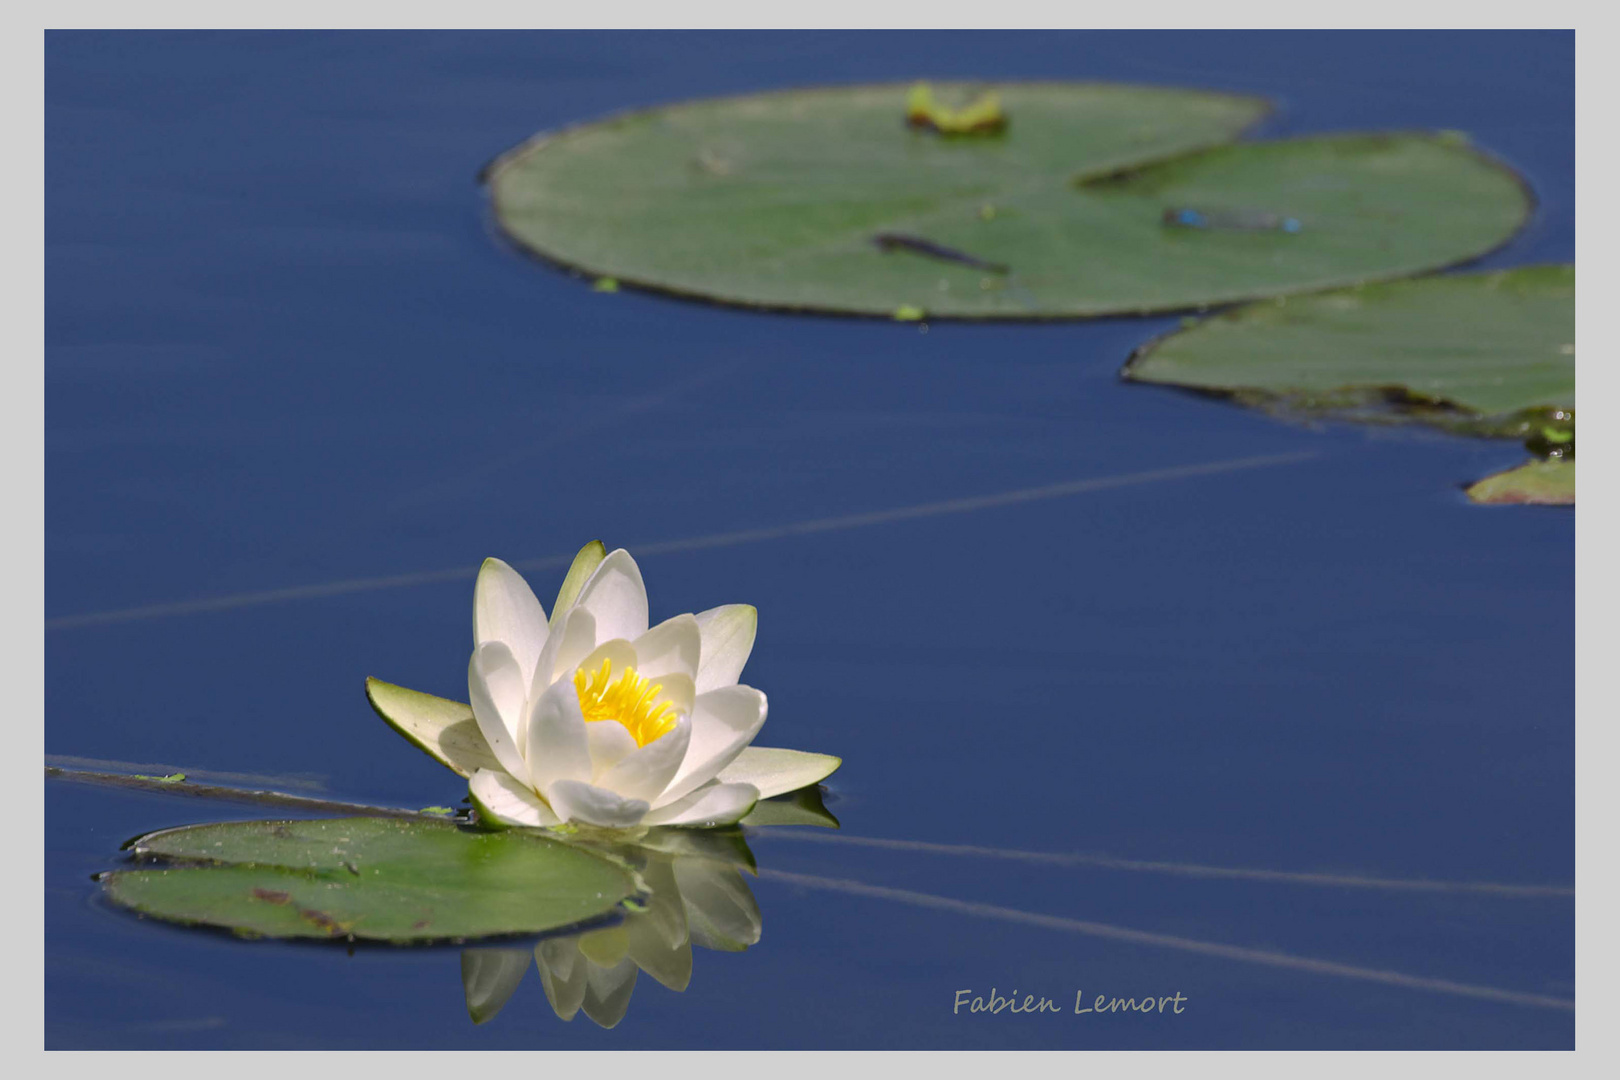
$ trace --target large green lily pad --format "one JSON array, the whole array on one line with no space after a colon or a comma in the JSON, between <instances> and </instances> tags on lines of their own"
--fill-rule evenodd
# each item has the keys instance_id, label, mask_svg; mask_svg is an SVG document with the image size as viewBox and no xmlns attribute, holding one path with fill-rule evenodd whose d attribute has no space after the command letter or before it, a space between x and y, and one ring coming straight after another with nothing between
<instances>
[{"instance_id":1,"label":"large green lily pad","mask_svg":"<svg viewBox=\"0 0 1620 1080\"><path fill-rule=\"evenodd\" d=\"M1518 178L1453 135L1354 135L1223 146L1266 112L1257 99L1176 89L1075 83L997 84L1009 127L997 134L949 136L904 125L906 86L886 85L785 92L671 105L537 137L494 162L486 174L496 219L518 245L583 273L693 297L757 307L919 317L1052 318L1174 310L1410 274L1468 260L1504 242L1524 221L1531 201ZM1163 221L1172 208L1205 211L1214 229L1178 228ZM966 84L940 84L938 95L963 100L974 92ZM1269 220L1297 222L1296 231L1254 225Z\"/></svg>"},{"instance_id":2,"label":"large green lily pad","mask_svg":"<svg viewBox=\"0 0 1620 1080\"><path fill-rule=\"evenodd\" d=\"M1528 267L1485 274L1450 275L1372 285L1248 305L1203 320L1142 348L1122 372L1129 379L1234 394L1262 404L1270 400L1308 410L1354 409L1382 400L1414 407L1400 414L1441 422L1467 422L1479 434L1527 435L1525 415L1541 411L1560 424L1574 404L1574 267L1561 265ZM1482 420L1500 418L1500 431Z\"/></svg>"},{"instance_id":3,"label":"large green lily pad","mask_svg":"<svg viewBox=\"0 0 1620 1080\"><path fill-rule=\"evenodd\" d=\"M164 861L160 865L105 873L99 879L109 899L143 914L170 921L219 927L250 936L359 939L410 942L540 933L579 926L610 914L641 889L636 875L618 860L529 831L479 832L436 821L375 818L308 821L261 821L200 825L154 832L131 843L137 856Z\"/></svg>"}]
</instances>

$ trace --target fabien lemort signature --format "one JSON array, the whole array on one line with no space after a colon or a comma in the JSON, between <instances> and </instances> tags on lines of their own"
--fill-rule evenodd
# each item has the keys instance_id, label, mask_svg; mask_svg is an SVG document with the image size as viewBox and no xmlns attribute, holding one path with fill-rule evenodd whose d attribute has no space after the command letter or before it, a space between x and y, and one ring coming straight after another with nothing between
<instances>
[{"instance_id":1,"label":"fabien lemort signature","mask_svg":"<svg viewBox=\"0 0 1620 1080\"><path fill-rule=\"evenodd\" d=\"M1026 994L1021 999L1016 989L1004 996L993 986L988 996L977 994L971 989L956 990L953 1005L953 1015L986 1013L991 1014L1066 1013L1067 1009L1048 997ZM1182 1014L1189 999L1178 991L1171 995L1141 997L1118 997L1103 993L1088 997L1084 989L1075 991L1073 1015L1088 1015L1130 1013Z\"/></svg>"}]
</instances>

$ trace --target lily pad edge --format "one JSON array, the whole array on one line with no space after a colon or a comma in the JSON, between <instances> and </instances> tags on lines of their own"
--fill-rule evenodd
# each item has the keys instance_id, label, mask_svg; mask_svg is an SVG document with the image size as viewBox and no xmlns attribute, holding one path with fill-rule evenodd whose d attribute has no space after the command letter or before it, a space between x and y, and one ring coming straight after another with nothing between
<instances>
[{"instance_id":1,"label":"lily pad edge","mask_svg":"<svg viewBox=\"0 0 1620 1080\"><path fill-rule=\"evenodd\" d=\"M603 913L540 931L520 931L474 936L372 937L350 934L279 936L217 922L156 913L118 898L112 885L124 878L161 873L206 873L212 868L240 868L298 877L307 875L298 869L273 863L219 859L168 852L157 853L141 850L143 841L199 828L233 824L229 822L202 822L154 830L138 835L120 846L130 852L131 866L99 872L91 876L98 886L97 900L140 919L217 933L239 940L270 940L294 943L342 942L351 947L460 947L473 942L523 941L534 942L614 926L623 920L626 912L625 901L646 903L651 889L636 867L611 852L592 846L576 844L542 830L519 830L551 843L582 852L623 872L632 890ZM311 819L262 819L238 823L243 825L304 823ZM476 833L484 830L460 823L443 822L461 832Z\"/></svg>"},{"instance_id":2,"label":"lily pad edge","mask_svg":"<svg viewBox=\"0 0 1620 1080\"><path fill-rule=\"evenodd\" d=\"M1358 288L1363 285L1417 282L1438 277L1485 276L1519 271L1573 269L1574 263L1538 262L1512 266L1463 270L1485 255L1433 272L1416 273L1389 278L1370 278L1358 283L1272 296L1196 309L1182 323L1148 339L1134 348L1116 374L1120 382L1159 388L1254 409L1285 420L1398 424L1421 423L1450 433L1502 439L1522 437L1516 433L1477 430L1478 426L1516 415L1509 413L1492 416L1461 406L1441 395L1428 395L1397 384L1340 387L1335 393L1365 396L1369 401L1381 395L1387 404L1435 409L1435 416L1392 414L1384 418L1351 418L1345 415L1347 408L1293 406L1288 395L1252 387L1220 387L1182 384L1136 377L1133 372L1138 362L1150 356L1165 341L1195 328L1205 320L1244 308L1284 299L1305 298Z\"/></svg>"},{"instance_id":3,"label":"lily pad edge","mask_svg":"<svg viewBox=\"0 0 1620 1080\"><path fill-rule=\"evenodd\" d=\"M612 280L618 291L626 286L638 292L743 311L805 315L876 322L945 321L968 323L1044 323L1127 317L1118 313L1091 315L924 316L922 320L898 320L891 314L842 310L825 306L750 302L644 280L571 262L529 245L506 228L501 220L494 192L494 180L501 170L551 143L587 129L629 120L675 107L732 102L764 97L866 90L894 89L897 94L897 127L899 131L904 91L918 81L949 83L982 83L987 86L1052 87L1098 87L1199 93L1253 103L1261 108L1252 122L1228 136L1166 154L1153 155L1124 166L1077 171L1066 179L1071 186L1118 177L1213 149L1242 142L1281 112L1278 102L1265 96L1191 87L1103 80L1017 79L954 79L823 84L685 99L648 106L631 107L535 134L487 162L477 173L477 182L483 187L489 229L508 248L541 265L582 281ZM1529 186L1515 170L1502 166L1527 192ZM1145 310L1133 314L1148 315L1164 312ZM1203 310L1180 307L1163 311Z\"/></svg>"},{"instance_id":4,"label":"lily pad edge","mask_svg":"<svg viewBox=\"0 0 1620 1080\"><path fill-rule=\"evenodd\" d=\"M831 84L689 99L626 109L537 134L486 163L476 175L485 192L490 229L507 246L530 259L579 280L593 281L606 278L640 292L737 310L856 319L879 322L908 321L1013 324L1040 324L1192 313L1202 315L1246 304L1367 284L1427 276L1470 266L1505 248L1521 235L1541 205L1528 179L1502 157L1479 146L1468 133L1452 129L1339 130L1299 133L1263 141L1250 137L1280 111L1275 101L1260 96L1189 87L1096 80L956 80L952 82L981 82L987 85L1090 87L1183 91L1250 101L1264 106L1253 122L1232 135L1165 154L1154 155L1128 165L1076 171L1066 182L1072 186L1125 177L1157 166L1232 147L1318 139L1425 138L1471 155L1483 165L1508 176L1524 199L1524 210L1512 231L1490 246L1444 263L1377 274L1354 280L1281 289L1250 296L1238 296L1203 305L1149 306L1126 311L1074 314L957 315L924 313L921 319L897 320L893 313L848 310L816 304L769 303L740 300L647 280L568 261L526 243L503 225L494 192L494 180L502 169L553 142L580 131L677 107L721 103L778 95L893 88L902 93L909 82Z\"/></svg>"}]
</instances>

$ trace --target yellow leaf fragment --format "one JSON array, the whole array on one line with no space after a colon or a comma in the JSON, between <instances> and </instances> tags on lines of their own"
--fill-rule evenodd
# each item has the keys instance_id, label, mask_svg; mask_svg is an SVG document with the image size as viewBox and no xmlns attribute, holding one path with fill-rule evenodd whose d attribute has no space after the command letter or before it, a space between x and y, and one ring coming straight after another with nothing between
<instances>
[{"instance_id":1,"label":"yellow leaf fragment","mask_svg":"<svg viewBox=\"0 0 1620 1080\"><path fill-rule=\"evenodd\" d=\"M961 108L953 108L943 105L935 99L930 85L926 82L920 82L912 86L907 97L906 120L910 126L930 129L946 135L978 135L999 133L1007 127L1007 119L1001 108L999 95L993 91L986 92Z\"/></svg>"}]
</instances>

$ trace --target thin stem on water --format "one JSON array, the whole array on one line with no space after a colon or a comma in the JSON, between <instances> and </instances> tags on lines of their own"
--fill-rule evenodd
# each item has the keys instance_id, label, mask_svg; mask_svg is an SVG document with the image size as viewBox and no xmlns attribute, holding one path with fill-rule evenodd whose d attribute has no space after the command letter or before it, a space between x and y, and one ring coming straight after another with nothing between
<instances>
[{"instance_id":1,"label":"thin stem on water","mask_svg":"<svg viewBox=\"0 0 1620 1080\"><path fill-rule=\"evenodd\" d=\"M151 777L59 767L46 765L45 778L129 789L326 813L445 820L442 814L304 796L269 790L251 790Z\"/></svg>"}]
</instances>

